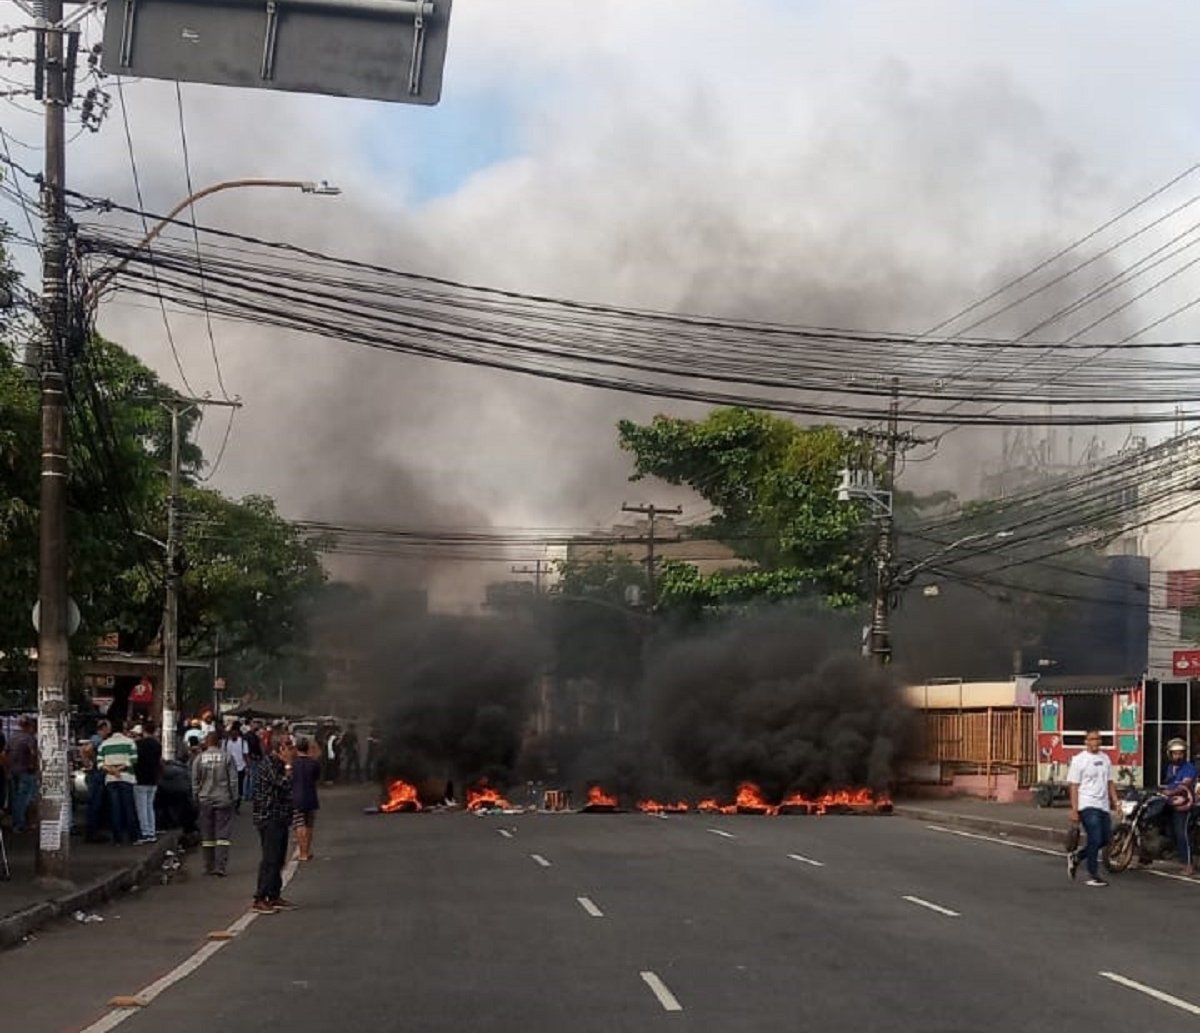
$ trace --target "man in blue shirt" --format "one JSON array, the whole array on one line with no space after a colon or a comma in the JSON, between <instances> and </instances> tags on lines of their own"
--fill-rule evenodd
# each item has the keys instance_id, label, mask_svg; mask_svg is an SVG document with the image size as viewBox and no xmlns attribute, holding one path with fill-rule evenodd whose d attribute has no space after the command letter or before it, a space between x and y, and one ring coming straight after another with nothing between
<instances>
[{"instance_id":1,"label":"man in blue shirt","mask_svg":"<svg viewBox=\"0 0 1200 1033\"><path fill-rule=\"evenodd\" d=\"M1194 764L1187 759L1187 746L1183 739L1175 738L1167 744L1168 762L1165 767L1162 787L1172 804L1172 825L1177 856L1184 865L1184 874L1190 876L1194 873L1190 836L1190 820L1198 771Z\"/></svg>"}]
</instances>

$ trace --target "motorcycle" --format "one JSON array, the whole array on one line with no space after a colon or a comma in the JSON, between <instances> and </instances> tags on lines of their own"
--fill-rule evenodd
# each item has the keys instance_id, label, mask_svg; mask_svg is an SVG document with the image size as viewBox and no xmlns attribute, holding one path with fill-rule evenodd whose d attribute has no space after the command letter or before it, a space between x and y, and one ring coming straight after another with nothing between
<instances>
[{"instance_id":1,"label":"motorcycle","mask_svg":"<svg viewBox=\"0 0 1200 1033\"><path fill-rule=\"evenodd\" d=\"M1124 872L1135 860L1144 865L1175 856L1175 847L1171 821L1174 811L1181 806L1192 807L1194 800L1189 790L1166 792L1158 789L1145 791L1130 790L1125 793L1121 801L1122 820L1113 831L1105 864L1112 873ZM1197 823L1194 815L1187 829L1192 841L1193 856L1197 856Z\"/></svg>"}]
</instances>

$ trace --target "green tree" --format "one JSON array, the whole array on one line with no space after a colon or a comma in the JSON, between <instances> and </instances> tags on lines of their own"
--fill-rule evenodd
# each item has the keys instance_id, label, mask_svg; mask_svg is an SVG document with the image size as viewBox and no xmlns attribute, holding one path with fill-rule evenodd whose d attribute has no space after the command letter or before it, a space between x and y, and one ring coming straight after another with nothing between
<instances>
[{"instance_id":1,"label":"green tree","mask_svg":"<svg viewBox=\"0 0 1200 1033\"><path fill-rule=\"evenodd\" d=\"M661 596L664 605L707 607L761 597L775 598L817 591L835 605L852 605L862 598L864 563L872 538L860 505L837 501L836 490L841 469L849 464L870 464L870 446L831 426L802 427L768 413L739 408L718 409L699 421L658 415L645 426L624 419L618 426L621 447L634 455L635 480L651 475L671 484L690 486L717 510L712 520L691 533L723 541L754 566L749 571L703 575L683 563L664 566Z\"/></svg>"}]
</instances>

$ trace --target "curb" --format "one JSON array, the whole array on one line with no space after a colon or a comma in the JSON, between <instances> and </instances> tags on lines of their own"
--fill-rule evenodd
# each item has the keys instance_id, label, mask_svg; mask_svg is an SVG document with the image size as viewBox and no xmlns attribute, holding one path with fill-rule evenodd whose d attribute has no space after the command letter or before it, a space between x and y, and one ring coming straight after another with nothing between
<instances>
[{"instance_id":1,"label":"curb","mask_svg":"<svg viewBox=\"0 0 1200 1033\"><path fill-rule=\"evenodd\" d=\"M917 806L896 804L893 813L903 817L1000 837L1023 840L1065 849L1066 825L1056 828L944 811Z\"/></svg>"},{"instance_id":2,"label":"curb","mask_svg":"<svg viewBox=\"0 0 1200 1033\"><path fill-rule=\"evenodd\" d=\"M143 883L150 874L160 868L167 852L178 849L180 834L175 832L165 837L150 854L135 864L108 873L83 886L76 888L50 900L34 904L0 918L0 951L18 945L32 932L62 917L118 897L132 887Z\"/></svg>"}]
</instances>

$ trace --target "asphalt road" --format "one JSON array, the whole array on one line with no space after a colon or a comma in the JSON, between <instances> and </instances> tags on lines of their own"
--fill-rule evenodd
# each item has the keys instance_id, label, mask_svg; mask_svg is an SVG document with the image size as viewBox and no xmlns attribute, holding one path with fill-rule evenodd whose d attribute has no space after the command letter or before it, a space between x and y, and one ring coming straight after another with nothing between
<instances>
[{"instance_id":1,"label":"asphalt road","mask_svg":"<svg viewBox=\"0 0 1200 1033\"><path fill-rule=\"evenodd\" d=\"M1129 872L1103 890L1068 881L1061 856L936 829L897 817L784 818L615 815L362 815L360 795L340 790L322 813L316 861L301 867L285 892L301 909L253 919L230 942L215 942L195 958L206 930L227 928L242 916L254 854L249 844L235 844L235 877L221 882L200 878L151 891L111 908L122 916L98 925L58 929L0 958L0 976L10 1009L24 998L33 1004L21 1032L120 1028L121 1033L344 1030L508 1033L843 1030L869 1031L1176 1030L1200 1015L1200 988L1190 944L1200 882ZM135 993L166 974L168 981L143 1009L107 1011L110 995Z\"/></svg>"}]
</instances>

